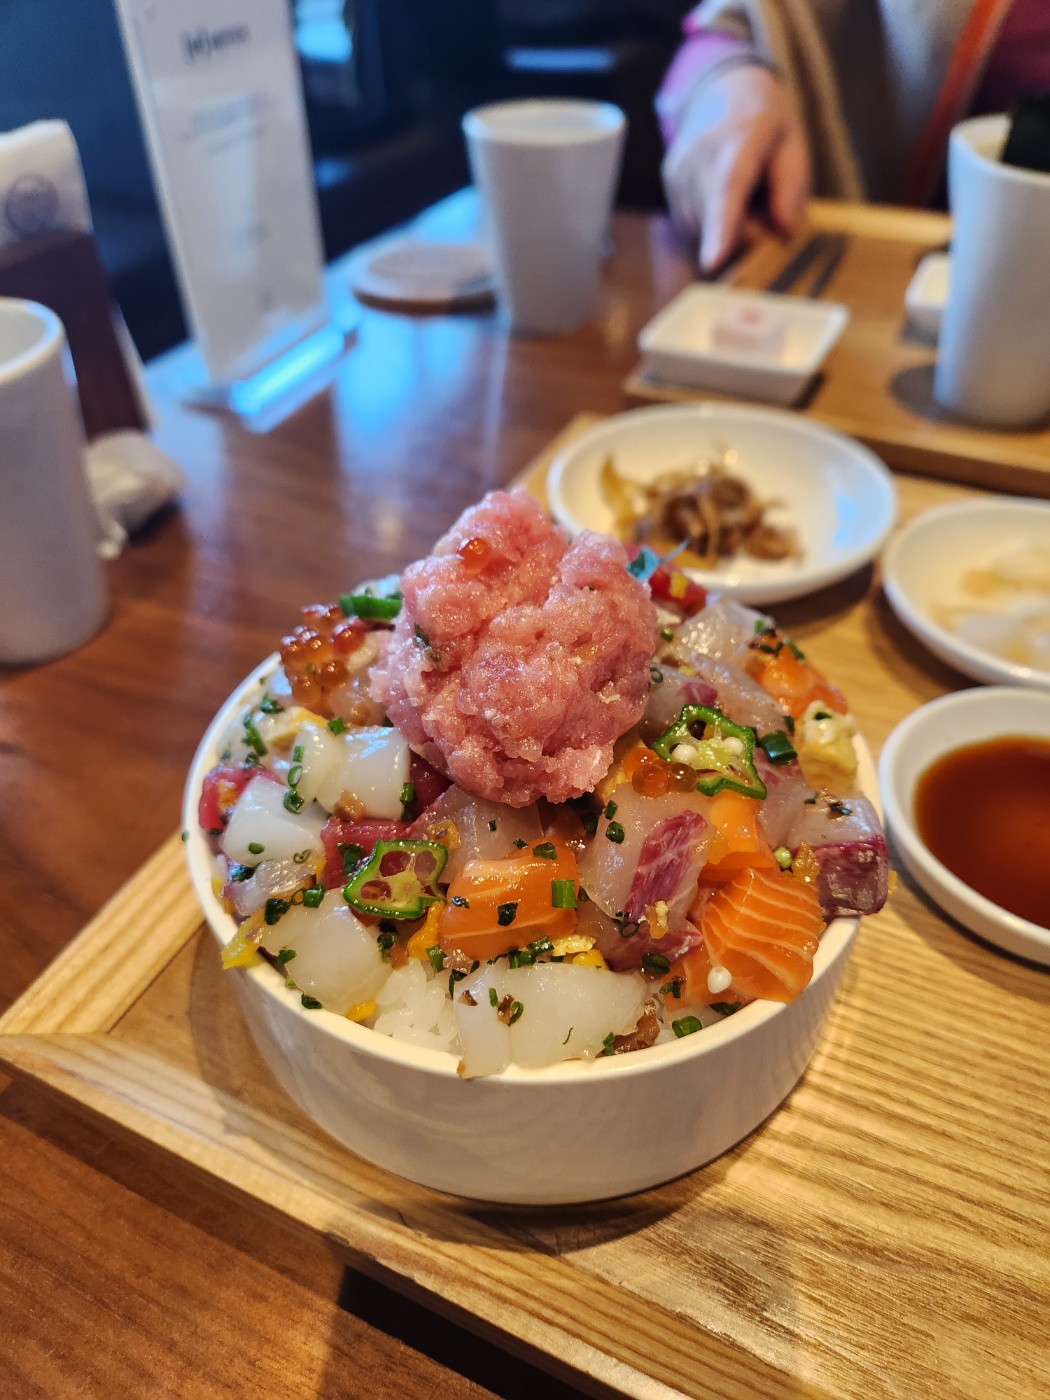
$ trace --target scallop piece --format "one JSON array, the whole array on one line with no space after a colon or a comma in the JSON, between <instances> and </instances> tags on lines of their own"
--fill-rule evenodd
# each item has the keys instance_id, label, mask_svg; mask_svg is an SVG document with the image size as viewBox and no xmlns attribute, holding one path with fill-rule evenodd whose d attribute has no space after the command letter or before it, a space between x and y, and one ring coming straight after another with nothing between
<instances>
[{"instance_id":1,"label":"scallop piece","mask_svg":"<svg viewBox=\"0 0 1050 1400\"><path fill-rule=\"evenodd\" d=\"M568 964L540 963L528 968L508 969L503 975L503 990L522 1006L521 1014L510 1028L512 1062L527 1068L537 1068L573 1058L592 1058L602 1051L610 1035L627 1035L636 1028L647 998L646 981L640 973L616 973L597 967Z\"/></svg>"},{"instance_id":2,"label":"scallop piece","mask_svg":"<svg viewBox=\"0 0 1050 1400\"><path fill-rule=\"evenodd\" d=\"M301 726L295 736L291 754L301 747L303 755L299 761L301 772L296 786L297 793L307 802L312 802L334 773L343 756L343 751L338 739L326 727L321 727L314 723L306 723Z\"/></svg>"},{"instance_id":3,"label":"scallop piece","mask_svg":"<svg viewBox=\"0 0 1050 1400\"><path fill-rule=\"evenodd\" d=\"M507 970L496 966L488 966L475 977L453 985L453 1008L462 1054L460 1071L463 1076L470 1078L495 1074L507 1067L511 1058L511 1029L497 1014L497 1008L503 996L502 979ZM497 998L497 1007L492 1006L490 989Z\"/></svg>"},{"instance_id":4,"label":"scallop piece","mask_svg":"<svg viewBox=\"0 0 1050 1400\"><path fill-rule=\"evenodd\" d=\"M373 1000L390 975L390 964L383 960L374 933L359 921L351 909L336 896L329 894L317 910L295 905L272 926L267 926L262 946L273 954L288 949L296 955L284 963L284 970L300 990L320 1001L327 1010L343 1015L354 1005Z\"/></svg>"},{"instance_id":5,"label":"scallop piece","mask_svg":"<svg viewBox=\"0 0 1050 1400\"><path fill-rule=\"evenodd\" d=\"M321 850L321 830L325 822L325 815L316 804L311 804L296 815L285 808L284 799L289 790L267 778L254 778L244 789L233 808L222 843L224 854L237 864L256 865L262 860L286 860L298 855L305 861L308 855Z\"/></svg>"},{"instance_id":6,"label":"scallop piece","mask_svg":"<svg viewBox=\"0 0 1050 1400\"><path fill-rule=\"evenodd\" d=\"M335 740L340 749L338 760L318 790L317 799L329 812L335 808L346 793L362 804L366 816L399 820L403 811L402 789L409 780L411 754L407 740L395 728L367 726L343 734Z\"/></svg>"}]
</instances>

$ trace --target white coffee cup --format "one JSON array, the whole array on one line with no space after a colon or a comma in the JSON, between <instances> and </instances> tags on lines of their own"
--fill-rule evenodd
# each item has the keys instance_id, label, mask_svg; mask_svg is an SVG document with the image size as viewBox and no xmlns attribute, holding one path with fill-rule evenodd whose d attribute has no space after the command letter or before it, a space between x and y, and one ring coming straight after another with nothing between
<instances>
[{"instance_id":1,"label":"white coffee cup","mask_svg":"<svg viewBox=\"0 0 1050 1400\"><path fill-rule=\"evenodd\" d=\"M98 555L99 519L88 489L84 467L84 436L77 395L67 374L65 330L55 313L34 302L0 298L0 663L19 664L43 661L73 649L98 631L106 615L106 592L102 566Z\"/></svg>"},{"instance_id":2,"label":"white coffee cup","mask_svg":"<svg viewBox=\"0 0 1050 1400\"><path fill-rule=\"evenodd\" d=\"M1009 129L1006 115L968 119L953 129L948 152L949 201L953 218L950 292L941 327L934 386L935 399L964 418L990 426L1017 427L1035 423L1050 414L1050 175L1003 164L999 158Z\"/></svg>"},{"instance_id":3,"label":"white coffee cup","mask_svg":"<svg viewBox=\"0 0 1050 1400\"><path fill-rule=\"evenodd\" d=\"M499 296L515 332L557 334L572 331L592 317L596 306L599 268L624 143L626 120L619 108L607 103L570 100L530 100L489 105L468 113L463 120L474 180L487 206Z\"/></svg>"}]
</instances>

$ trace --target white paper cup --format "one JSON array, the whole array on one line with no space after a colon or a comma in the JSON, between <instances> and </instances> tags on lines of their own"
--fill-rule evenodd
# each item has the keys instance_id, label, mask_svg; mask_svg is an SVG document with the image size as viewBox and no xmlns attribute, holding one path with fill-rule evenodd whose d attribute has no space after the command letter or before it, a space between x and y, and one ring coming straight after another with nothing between
<instances>
[{"instance_id":1,"label":"white paper cup","mask_svg":"<svg viewBox=\"0 0 1050 1400\"><path fill-rule=\"evenodd\" d=\"M953 220L950 292L942 323L934 385L935 398L943 405L973 422L1004 427L1031 425L1050 414L1050 175L1003 164L999 159L1008 132L1008 117L990 116L967 120L952 129L949 151L949 198Z\"/></svg>"},{"instance_id":2,"label":"white paper cup","mask_svg":"<svg viewBox=\"0 0 1050 1400\"><path fill-rule=\"evenodd\" d=\"M98 554L99 520L88 490L84 467L84 436L79 407L65 368L65 331L57 316L44 306L28 301L0 298L0 663L21 664L42 661L69 651L88 639L101 625L106 613L105 582Z\"/></svg>"},{"instance_id":3,"label":"white paper cup","mask_svg":"<svg viewBox=\"0 0 1050 1400\"><path fill-rule=\"evenodd\" d=\"M595 311L599 268L622 153L626 123L623 113L612 104L567 100L530 100L489 105L468 113L463 120L473 176L487 206L500 300L515 331L538 334L567 333L587 321Z\"/></svg>"}]
</instances>

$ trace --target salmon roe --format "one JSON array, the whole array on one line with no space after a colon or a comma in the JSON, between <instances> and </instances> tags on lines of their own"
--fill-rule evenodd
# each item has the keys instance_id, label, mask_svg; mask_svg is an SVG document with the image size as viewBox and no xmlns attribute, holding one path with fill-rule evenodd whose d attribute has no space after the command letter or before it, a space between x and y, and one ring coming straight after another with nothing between
<instances>
[{"instance_id":1,"label":"salmon roe","mask_svg":"<svg viewBox=\"0 0 1050 1400\"><path fill-rule=\"evenodd\" d=\"M329 693L347 680L348 670L345 659L363 644L367 630L358 619L347 619L339 605L312 604L302 609L302 621L291 634L283 638L280 647L281 662L297 704L316 710L323 710Z\"/></svg>"},{"instance_id":2,"label":"salmon roe","mask_svg":"<svg viewBox=\"0 0 1050 1400\"><path fill-rule=\"evenodd\" d=\"M641 754L631 778L632 787L640 795L648 797L662 797L670 791L695 791L697 782L696 772L686 764L667 762L649 754Z\"/></svg>"},{"instance_id":3,"label":"salmon roe","mask_svg":"<svg viewBox=\"0 0 1050 1400\"><path fill-rule=\"evenodd\" d=\"M492 555L491 545L484 539L477 537L472 537L459 547L457 554L463 564L465 572L469 575L476 576L482 572Z\"/></svg>"}]
</instances>

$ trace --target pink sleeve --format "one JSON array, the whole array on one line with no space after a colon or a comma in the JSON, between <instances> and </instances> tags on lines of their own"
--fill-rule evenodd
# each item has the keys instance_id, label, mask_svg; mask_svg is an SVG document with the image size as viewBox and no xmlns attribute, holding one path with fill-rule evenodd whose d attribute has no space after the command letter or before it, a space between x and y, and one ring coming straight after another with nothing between
<instances>
[{"instance_id":1,"label":"pink sleeve","mask_svg":"<svg viewBox=\"0 0 1050 1400\"><path fill-rule=\"evenodd\" d=\"M752 52L752 46L740 39L716 29L701 29L696 26L691 13L682 24L686 35L665 76L655 102L665 144L670 146L681 124L682 114L688 98L701 76L716 63L731 55Z\"/></svg>"}]
</instances>

